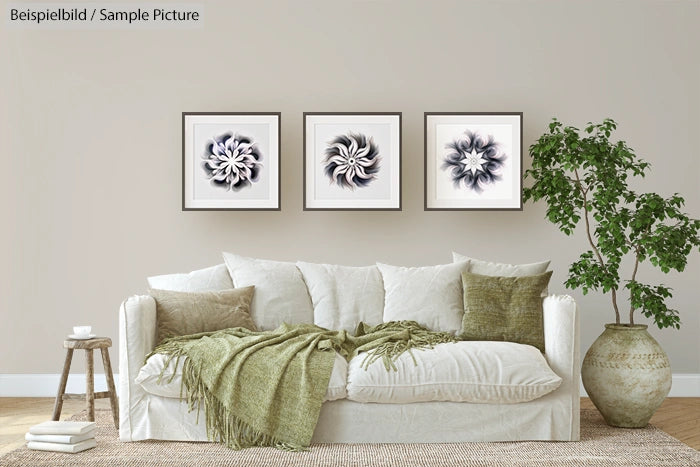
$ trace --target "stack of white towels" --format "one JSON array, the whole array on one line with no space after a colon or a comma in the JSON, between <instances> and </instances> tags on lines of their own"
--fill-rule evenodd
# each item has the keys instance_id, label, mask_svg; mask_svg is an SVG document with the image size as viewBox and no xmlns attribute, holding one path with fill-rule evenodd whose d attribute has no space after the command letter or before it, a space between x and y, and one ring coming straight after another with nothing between
<instances>
[{"instance_id":1,"label":"stack of white towels","mask_svg":"<svg viewBox=\"0 0 700 467\"><path fill-rule=\"evenodd\" d=\"M48 451L55 451L73 453L80 452L92 448L96 446L95 434L96 430L96 422L64 421L48 421L31 427L25 437L29 449Z\"/></svg>"}]
</instances>

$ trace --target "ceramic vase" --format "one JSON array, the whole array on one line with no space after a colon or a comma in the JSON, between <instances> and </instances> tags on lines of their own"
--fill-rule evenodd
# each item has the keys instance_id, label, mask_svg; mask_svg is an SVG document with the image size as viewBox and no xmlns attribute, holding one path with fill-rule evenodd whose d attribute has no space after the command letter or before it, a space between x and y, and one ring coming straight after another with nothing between
<instances>
[{"instance_id":1,"label":"ceramic vase","mask_svg":"<svg viewBox=\"0 0 700 467\"><path fill-rule=\"evenodd\" d=\"M605 330L592 345L584 358L581 374L584 386L589 396L609 426L632 428L644 427L669 393L671 386L671 369L667 355L658 343L647 331L647 325L629 325L605 324Z\"/></svg>"}]
</instances>

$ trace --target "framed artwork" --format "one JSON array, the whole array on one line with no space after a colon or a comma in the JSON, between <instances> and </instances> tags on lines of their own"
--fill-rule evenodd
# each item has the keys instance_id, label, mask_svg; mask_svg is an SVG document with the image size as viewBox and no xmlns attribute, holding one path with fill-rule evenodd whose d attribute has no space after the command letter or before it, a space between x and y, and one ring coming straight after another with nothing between
<instances>
[{"instance_id":1,"label":"framed artwork","mask_svg":"<svg viewBox=\"0 0 700 467\"><path fill-rule=\"evenodd\" d=\"M224 112L216 113L194 112L182 112L183 159L182 176L182 210L280 210L280 113L244 113Z\"/></svg>"},{"instance_id":2,"label":"framed artwork","mask_svg":"<svg viewBox=\"0 0 700 467\"><path fill-rule=\"evenodd\" d=\"M424 119L425 210L522 210L522 112L458 113L426 113Z\"/></svg>"},{"instance_id":3,"label":"framed artwork","mask_svg":"<svg viewBox=\"0 0 700 467\"><path fill-rule=\"evenodd\" d=\"M304 146L303 151L304 173L304 210L401 210L401 113L314 113L304 112Z\"/></svg>"}]
</instances>

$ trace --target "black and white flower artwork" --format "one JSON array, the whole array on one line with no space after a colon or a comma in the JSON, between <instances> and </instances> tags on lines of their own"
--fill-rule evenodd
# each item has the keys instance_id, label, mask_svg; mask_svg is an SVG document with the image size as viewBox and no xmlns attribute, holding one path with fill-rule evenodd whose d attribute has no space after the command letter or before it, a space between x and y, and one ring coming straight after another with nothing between
<instances>
[{"instance_id":1,"label":"black and white flower artwork","mask_svg":"<svg viewBox=\"0 0 700 467\"><path fill-rule=\"evenodd\" d=\"M368 186L376 178L380 168L381 158L378 145L374 141L373 137L360 133L348 132L347 134L339 135L329 141L324 153L325 157L322 162L324 167L323 169L331 184L336 184L342 188L352 190Z\"/></svg>"},{"instance_id":2,"label":"black and white flower artwork","mask_svg":"<svg viewBox=\"0 0 700 467\"><path fill-rule=\"evenodd\" d=\"M280 210L280 112L182 112L182 211L197 210Z\"/></svg>"},{"instance_id":3,"label":"black and white flower artwork","mask_svg":"<svg viewBox=\"0 0 700 467\"><path fill-rule=\"evenodd\" d=\"M425 142L424 164L425 168L425 210L522 210L522 112L425 112L424 116Z\"/></svg>"},{"instance_id":4,"label":"black and white flower artwork","mask_svg":"<svg viewBox=\"0 0 700 467\"><path fill-rule=\"evenodd\" d=\"M320 113L304 112L304 210L401 210L401 112L324 112Z\"/></svg>"},{"instance_id":5,"label":"black and white flower artwork","mask_svg":"<svg viewBox=\"0 0 700 467\"><path fill-rule=\"evenodd\" d=\"M204 160L202 166L212 184L228 190L237 191L250 186L259 179L259 175L263 165L261 161L263 157L259 147L251 137L228 132L217 136L207 142L204 154L201 156Z\"/></svg>"},{"instance_id":6,"label":"black and white flower artwork","mask_svg":"<svg viewBox=\"0 0 700 467\"><path fill-rule=\"evenodd\" d=\"M449 172L453 183L456 188L462 187L480 193L502 179L502 169L507 156L503 151L500 144L494 140L493 135L486 135L476 131L465 130L462 136L445 145L448 152L443 161L441 168Z\"/></svg>"}]
</instances>

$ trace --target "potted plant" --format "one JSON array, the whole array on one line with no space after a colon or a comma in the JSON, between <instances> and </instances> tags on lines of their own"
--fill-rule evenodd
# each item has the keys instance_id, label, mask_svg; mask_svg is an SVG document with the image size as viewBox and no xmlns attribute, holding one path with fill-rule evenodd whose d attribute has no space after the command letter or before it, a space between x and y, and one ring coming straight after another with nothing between
<instances>
[{"instance_id":1,"label":"potted plant","mask_svg":"<svg viewBox=\"0 0 700 467\"><path fill-rule=\"evenodd\" d=\"M648 264L664 272L684 270L689 254L700 246L700 220L693 219L681 211L685 199L677 194L665 198L655 193L637 193L629 188L628 180L633 177L643 177L651 165L637 157L624 141L611 142L611 136L617 125L611 118L599 124L589 124L583 132L554 119L546 132L529 148L533 166L524 173L535 181L531 187L524 189L524 201L544 199L547 204L546 217L567 235L571 235L582 221L588 247L570 267L566 288L582 288L583 295L592 290L610 294L616 322L605 325L605 330L587 352L582 365L582 379L589 396L610 426L643 427L666 397L671 387L671 371L667 356L656 340L647 332L647 325L634 323L637 310L660 328L681 328L678 312L668 307L666 302L672 295L669 286L644 284L639 277L640 266ZM623 261L628 259L631 267L631 277L622 281L619 272ZM623 292L627 297L628 312L623 311L620 296Z\"/></svg>"}]
</instances>

